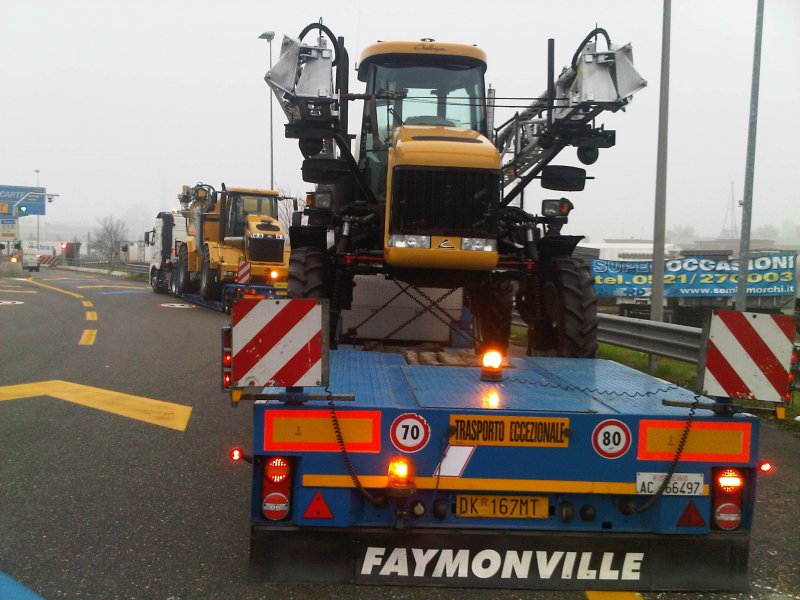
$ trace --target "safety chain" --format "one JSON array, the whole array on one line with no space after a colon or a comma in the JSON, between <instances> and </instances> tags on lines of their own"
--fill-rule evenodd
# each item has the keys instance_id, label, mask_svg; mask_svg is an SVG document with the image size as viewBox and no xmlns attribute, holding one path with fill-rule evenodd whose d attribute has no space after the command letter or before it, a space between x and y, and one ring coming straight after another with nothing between
<instances>
[{"instance_id":1,"label":"safety chain","mask_svg":"<svg viewBox=\"0 0 800 600\"><path fill-rule=\"evenodd\" d=\"M555 389L566 391L576 391L591 394L597 394L633 398L649 397L655 395L679 389L678 385L672 384L647 392L637 392L631 393L626 391L622 392L617 392L588 387L583 387L569 384L562 385L545 381L534 381L509 377L504 377L502 382L510 382Z\"/></svg>"},{"instance_id":2,"label":"safety chain","mask_svg":"<svg viewBox=\"0 0 800 600\"><path fill-rule=\"evenodd\" d=\"M399 291L382 305L376 309L358 324L348 329L347 336L354 337L357 335L358 329L372 319L397 298L404 293L407 293L407 289L411 287L409 283L404 289L398 282Z\"/></svg>"},{"instance_id":3,"label":"safety chain","mask_svg":"<svg viewBox=\"0 0 800 600\"><path fill-rule=\"evenodd\" d=\"M356 488L366 497L369 502L375 506L381 506L382 502L370 493L361 483L353 465L346 447L341 430L333 399L333 392L326 386L325 391L328 395L328 402L332 423L342 458L348 471L348 473Z\"/></svg>"},{"instance_id":4,"label":"safety chain","mask_svg":"<svg viewBox=\"0 0 800 600\"><path fill-rule=\"evenodd\" d=\"M637 513L642 513L649 509L662 495L674 475L688 439L695 413L699 405L701 395L695 395L693 404L690 409L688 417L683 431L670 466L664 479L655 494L646 501L641 506L633 507L633 512Z\"/></svg>"},{"instance_id":5,"label":"safety chain","mask_svg":"<svg viewBox=\"0 0 800 600\"><path fill-rule=\"evenodd\" d=\"M406 294L423 307L410 318L384 337L384 339L390 338L426 312L427 312L449 327L455 320L449 318L449 315L445 318L433 311L434 307L446 315L446 312L438 305L460 288L452 288L435 300L432 299L419 288L415 286L410 286L427 301L430 303L427 306L414 296L406 292Z\"/></svg>"}]
</instances>

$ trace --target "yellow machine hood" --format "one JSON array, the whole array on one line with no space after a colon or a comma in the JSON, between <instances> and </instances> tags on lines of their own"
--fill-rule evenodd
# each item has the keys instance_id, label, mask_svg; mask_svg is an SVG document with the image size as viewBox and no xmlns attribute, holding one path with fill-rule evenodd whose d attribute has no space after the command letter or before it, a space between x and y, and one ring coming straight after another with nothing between
<instances>
[{"instance_id":1,"label":"yellow machine hood","mask_svg":"<svg viewBox=\"0 0 800 600\"><path fill-rule=\"evenodd\" d=\"M453 127L418 125L406 125L397 128L394 133L392 162L394 166L408 165L421 166L436 166L484 169L500 169L500 154L489 140L477 132L470 130Z\"/></svg>"}]
</instances>

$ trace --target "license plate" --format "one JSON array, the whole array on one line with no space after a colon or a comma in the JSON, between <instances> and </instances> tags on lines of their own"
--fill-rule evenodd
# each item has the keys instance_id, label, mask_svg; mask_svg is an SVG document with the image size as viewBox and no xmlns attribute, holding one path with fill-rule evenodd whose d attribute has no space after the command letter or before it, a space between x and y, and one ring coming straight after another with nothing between
<instances>
[{"instance_id":1,"label":"license plate","mask_svg":"<svg viewBox=\"0 0 800 600\"><path fill-rule=\"evenodd\" d=\"M700 473L675 473L671 478L663 493L666 495L679 495L700 496L704 495L704 476ZM652 495L656 493L666 477L666 473L658 473L638 472L636 479L636 493L640 495Z\"/></svg>"},{"instance_id":2,"label":"license plate","mask_svg":"<svg viewBox=\"0 0 800 600\"><path fill-rule=\"evenodd\" d=\"M535 496L476 495L456 495L456 517L481 518L530 518L543 519L549 516L547 497Z\"/></svg>"},{"instance_id":3,"label":"license plate","mask_svg":"<svg viewBox=\"0 0 800 600\"><path fill-rule=\"evenodd\" d=\"M286 282L275 282L272 284L274 288L279 289L284 289L288 287L288 283Z\"/></svg>"}]
</instances>

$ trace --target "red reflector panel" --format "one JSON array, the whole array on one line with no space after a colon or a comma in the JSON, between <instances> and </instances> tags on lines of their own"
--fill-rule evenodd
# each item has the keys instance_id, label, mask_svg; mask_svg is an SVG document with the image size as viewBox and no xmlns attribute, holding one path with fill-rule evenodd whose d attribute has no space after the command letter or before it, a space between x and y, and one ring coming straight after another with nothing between
<instances>
[{"instance_id":1,"label":"red reflector panel","mask_svg":"<svg viewBox=\"0 0 800 600\"><path fill-rule=\"evenodd\" d=\"M705 526L706 523L694 502L690 500L681 516L676 524L679 527L700 527Z\"/></svg>"},{"instance_id":2,"label":"red reflector panel","mask_svg":"<svg viewBox=\"0 0 800 600\"><path fill-rule=\"evenodd\" d=\"M312 499L303 515L304 518L309 519L332 519L333 515L321 492L317 492Z\"/></svg>"}]
</instances>

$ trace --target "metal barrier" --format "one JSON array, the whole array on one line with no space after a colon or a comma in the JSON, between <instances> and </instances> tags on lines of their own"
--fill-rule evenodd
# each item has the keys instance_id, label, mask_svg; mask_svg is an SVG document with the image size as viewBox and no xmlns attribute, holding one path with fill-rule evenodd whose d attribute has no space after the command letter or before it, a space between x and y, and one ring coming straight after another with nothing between
<instances>
[{"instance_id":1,"label":"metal barrier","mask_svg":"<svg viewBox=\"0 0 800 600\"><path fill-rule=\"evenodd\" d=\"M135 273L140 273L149 274L149 264L135 263L126 263L124 266L124 270Z\"/></svg>"},{"instance_id":2,"label":"metal barrier","mask_svg":"<svg viewBox=\"0 0 800 600\"><path fill-rule=\"evenodd\" d=\"M598 341L612 345L666 357L695 364L699 362L703 335L702 328L685 326L599 313L598 318ZM527 327L515 313L512 323L516 326Z\"/></svg>"}]
</instances>

